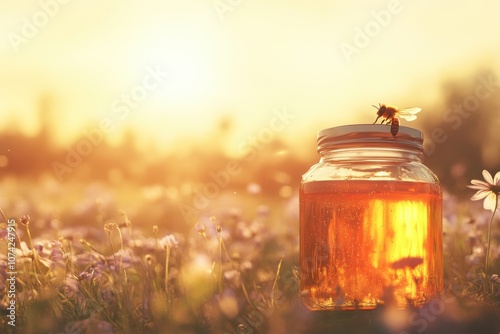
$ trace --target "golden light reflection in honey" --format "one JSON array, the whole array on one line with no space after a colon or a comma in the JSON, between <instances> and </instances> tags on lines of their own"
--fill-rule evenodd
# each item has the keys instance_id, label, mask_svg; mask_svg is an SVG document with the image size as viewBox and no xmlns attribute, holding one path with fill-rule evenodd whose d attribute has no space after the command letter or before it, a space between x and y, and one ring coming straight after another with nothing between
<instances>
[{"instance_id":1,"label":"golden light reflection in honey","mask_svg":"<svg viewBox=\"0 0 500 334\"><path fill-rule=\"evenodd\" d=\"M301 189L301 291L304 302L310 309L335 309L372 308L381 303L392 303L401 307L411 304L421 304L442 290L442 249L441 194L438 186L424 183L384 181L327 181L306 183Z\"/></svg>"}]
</instances>

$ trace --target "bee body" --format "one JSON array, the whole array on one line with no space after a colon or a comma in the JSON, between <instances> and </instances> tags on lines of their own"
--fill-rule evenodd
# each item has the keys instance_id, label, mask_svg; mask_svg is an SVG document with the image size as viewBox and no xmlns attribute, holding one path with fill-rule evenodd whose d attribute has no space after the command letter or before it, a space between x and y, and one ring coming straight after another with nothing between
<instances>
[{"instance_id":1,"label":"bee body","mask_svg":"<svg viewBox=\"0 0 500 334\"><path fill-rule=\"evenodd\" d=\"M399 131L399 119L396 117L395 116L392 120L391 125L391 129L390 131L394 138L396 136Z\"/></svg>"},{"instance_id":2,"label":"bee body","mask_svg":"<svg viewBox=\"0 0 500 334\"><path fill-rule=\"evenodd\" d=\"M394 138L398 134L400 125L399 118L402 118L408 121L412 121L417 118L416 114L421 111L421 108L414 107L410 108L398 109L397 107L378 103L380 107L374 106L377 110L377 117L374 123L375 124L381 116L382 118L381 124L391 124L390 131Z\"/></svg>"}]
</instances>

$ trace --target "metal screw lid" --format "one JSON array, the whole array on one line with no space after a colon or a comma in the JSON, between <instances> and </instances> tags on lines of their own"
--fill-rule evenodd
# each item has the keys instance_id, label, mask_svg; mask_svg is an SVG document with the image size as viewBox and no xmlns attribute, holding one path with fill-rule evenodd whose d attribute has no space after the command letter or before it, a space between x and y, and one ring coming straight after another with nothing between
<instances>
[{"instance_id":1,"label":"metal screw lid","mask_svg":"<svg viewBox=\"0 0 500 334\"><path fill-rule=\"evenodd\" d=\"M339 149L359 147L359 148L368 147L386 147L417 150L423 152L423 133L418 129L402 126L400 126L398 134L394 137L390 132L390 125L384 124L354 124L329 128L319 131L317 136L318 152L328 149Z\"/></svg>"}]
</instances>

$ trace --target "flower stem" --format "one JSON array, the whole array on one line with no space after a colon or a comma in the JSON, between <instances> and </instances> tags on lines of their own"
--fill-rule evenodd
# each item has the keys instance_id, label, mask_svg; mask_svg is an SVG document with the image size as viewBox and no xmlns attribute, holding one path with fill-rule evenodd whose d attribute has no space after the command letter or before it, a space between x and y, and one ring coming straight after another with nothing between
<instances>
[{"instance_id":1,"label":"flower stem","mask_svg":"<svg viewBox=\"0 0 500 334\"><path fill-rule=\"evenodd\" d=\"M487 241L487 246L485 262L485 268L484 285L483 289L486 297L488 290L488 285L489 279L488 275L489 265L489 257L491 242L491 230L494 216L496 212L498 205L498 200L495 196L495 204L489 223Z\"/></svg>"},{"instance_id":2,"label":"flower stem","mask_svg":"<svg viewBox=\"0 0 500 334\"><path fill-rule=\"evenodd\" d=\"M165 287L167 295L168 295L169 291L169 270L170 254L171 250L170 245L167 244L166 247L166 251L165 270Z\"/></svg>"},{"instance_id":3,"label":"flower stem","mask_svg":"<svg viewBox=\"0 0 500 334\"><path fill-rule=\"evenodd\" d=\"M33 265L34 271L33 269L34 276L37 282L41 287L43 285L42 284L38 277L37 272L39 270L41 274L41 271L39 265L38 253L34 246L29 227L29 225L27 224L25 225L28 237L29 245L33 255Z\"/></svg>"},{"instance_id":4,"label":"flower stem","mask_svg":"<svg viewBox=\"0 0 500 334\"><path fill-rule=\"evenodd\" d=\"M223 248L223 240L222 235L221 233L217 233L219 234L219 265L218 282L219 294L223 293L222 292L222 275L223 267L223 256L222 252Z\"/></svg>"}]
</instances>

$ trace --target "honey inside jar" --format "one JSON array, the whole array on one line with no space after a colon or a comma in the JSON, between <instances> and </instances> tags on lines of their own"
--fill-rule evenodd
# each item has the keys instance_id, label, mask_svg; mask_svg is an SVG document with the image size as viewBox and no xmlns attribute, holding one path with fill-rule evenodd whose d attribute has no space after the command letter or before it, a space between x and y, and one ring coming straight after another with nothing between
<instances>
[{"instance_id":1,"label":"honey inside jar","mask_svg":"<svg viewBox=\"0 0 500 334\"><path fill-rule=\"evenodd\" d=\"M331 180L327 181L314 181L303 183L300 189L300 243L301 297L304 304L311 310L338 309L370 309L380 304L391 304L400 307L423 304L443 290L441 189L438 183L383 180Z\"/></svg>"}]
</instances>

